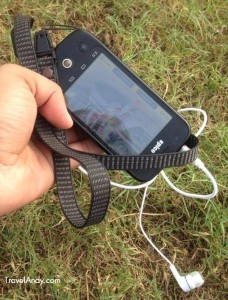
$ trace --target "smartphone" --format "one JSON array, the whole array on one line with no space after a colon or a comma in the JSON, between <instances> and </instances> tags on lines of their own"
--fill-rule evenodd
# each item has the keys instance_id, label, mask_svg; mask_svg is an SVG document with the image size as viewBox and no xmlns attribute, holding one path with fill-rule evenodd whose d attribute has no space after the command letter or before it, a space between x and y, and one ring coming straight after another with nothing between
<instances>
[{"instance_id":1,"label":"smartphone","mask_svg":"<svg viewBox=\"0 0 228 300\"><path fill-rule=\"evenodd\" d=\"M91 34L83 30L79 29L68 35L56 48L56 53L57 67L60 85L63 90L66 100L68 109L74 121L96 141L107 153L127 156L132 155L163 153L173 152L179 150L183 145L189 136L190 132L189 126L185 120L173 109L153 90L145 83L95 37ZM159 169L151 169L147 170L132 170L128 173L136 179L143 182L150 180L162 170Z\"/></svg>"}]
</instances>

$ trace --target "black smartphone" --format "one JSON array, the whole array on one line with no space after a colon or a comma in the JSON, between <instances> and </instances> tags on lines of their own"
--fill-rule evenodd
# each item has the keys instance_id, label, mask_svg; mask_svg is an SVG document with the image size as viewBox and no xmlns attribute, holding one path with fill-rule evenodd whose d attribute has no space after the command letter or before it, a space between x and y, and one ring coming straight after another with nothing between
<instances>
[{"instance_id":1,"label":"black smartphone","mask_svg":"<svg viewBox=\"0 0 228 300\"><path fill-rule=\"evenodd\" d=\"M56 54L59 83L62 88L66 98L67 106L75 122L84 130L108 153L128 156L133 155L174 152L181 148L189 136L190 130L186 121L179 115L146 84L96 38L89 33L83 30L76 30L67 36L56 48ZM160 169L151 169L149 170L131 170L129 173L136 179L140 181L147 181L151 179L160 172Z\"/></svg>"}]
</instances>

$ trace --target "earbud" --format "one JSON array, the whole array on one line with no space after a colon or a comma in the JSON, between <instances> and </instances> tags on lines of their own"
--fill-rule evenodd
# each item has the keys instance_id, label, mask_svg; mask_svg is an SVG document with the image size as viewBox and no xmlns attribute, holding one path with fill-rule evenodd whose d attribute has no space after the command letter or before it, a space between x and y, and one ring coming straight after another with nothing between
<instances>
[{"instance_id":1,"label":"earbud","mask_svg":"<svg viewBox=\"0 0 228 300\"><path fill-rule=\"evenodd\" d=\"M191 273L184 276L181 276L178 272L176 268L173 264L170 264L170 269L175 278L178 283L180 287L184 292L188 292L196 288L201 286L204 282L204 280L202 276L199 272L195 271Z\"/></svg>"}]
</instances>

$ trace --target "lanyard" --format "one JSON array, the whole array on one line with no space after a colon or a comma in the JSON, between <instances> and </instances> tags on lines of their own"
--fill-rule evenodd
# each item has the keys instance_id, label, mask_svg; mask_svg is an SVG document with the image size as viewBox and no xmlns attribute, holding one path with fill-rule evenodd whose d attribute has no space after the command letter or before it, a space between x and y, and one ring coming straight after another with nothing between
<instances>
[{"instance_id":1,"label":"lanyard","mask_svg":"<svg viewBox=\"0 0 228 300\"><path fill-rule=\"evenodd\" d=\"M70 223L77 228L99 223L105 216L108 207L110 196L110 182L107 170L139 170L157 168L161 169L171 167L184 165L194 161L197 157L198 153L198 140L194 135L190 135L185 144L190 149L183 152L177 152L157 154L126 156L120 155L97 155L74 150L68 147L67 141L66 132L55 128L45 120L39 113L35 124L35 128L42 141L52 150L53 154L54 165L56 182L61 206L64 214ZM54 81L58 82L58 75L55 64L55 53L47 30L42 30L36 33L34 42L31 34L31 30L33 23L33 18L26 16L16 16L14 23L14 28L12 32L12 38L15 54L19 60L20 64L25 67L41 74ZM91 198L88 216L84 216L78 205L72 182L72 176L69 158L71 158L79 162L87 171L91 187Z\"/></svg>"}]
</instances>

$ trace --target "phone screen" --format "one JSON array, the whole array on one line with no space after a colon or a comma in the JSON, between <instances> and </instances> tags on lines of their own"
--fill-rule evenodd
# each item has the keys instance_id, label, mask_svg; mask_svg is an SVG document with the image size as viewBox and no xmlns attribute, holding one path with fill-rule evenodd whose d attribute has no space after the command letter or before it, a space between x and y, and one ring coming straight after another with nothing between
<instances>
[{"instance_id":1,"label":"phone screen","mask_svg":"<svg viewBox=\"0 0 228 300\"><path fill-rule=\"evenodd\" d=\"M65 93L68 109L96 135L102 140L116 153L123 155L136 155L141 153L171 120L172 116L168 113L148 94L108 58L105 54L101 53L71 86L67 89Z\"/></svg>"}]
</instances>

